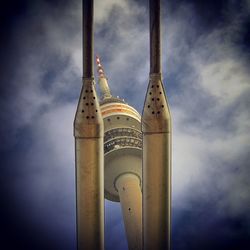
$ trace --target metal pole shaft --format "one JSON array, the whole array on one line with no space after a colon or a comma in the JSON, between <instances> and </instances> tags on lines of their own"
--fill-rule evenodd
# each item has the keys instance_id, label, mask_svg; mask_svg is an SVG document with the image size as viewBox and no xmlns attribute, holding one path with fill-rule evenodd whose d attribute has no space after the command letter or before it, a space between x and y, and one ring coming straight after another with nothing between
<instances>
[{"instance_id":1,"label":"metal pole shaft","mask_svg":"<svg viewBox=\"0 0 250 250\"><path fill-rule=\"evenodd\" d=\"M99 104L94 84L93 63L94 59L93 48L93 0L83 0L82 4L83 10L83 80L83 84L78 104L74 122L75 152L76 177L77 217L77 246L78 250L104 250L104 162L103 141L104 127Z\"/></svg>"},{"instance_id":2,"label":"metal pole shaft","mask_svg":"<svg viewBox=\"0 0 250 250\"><path fill-rule=\"evenodd\" d=\"M150 73L157 73L155 74L161 73L161 37L160 16L160 0L150 0L150 50Z\"/></svg>"},{"instance_id":3,"label":"metal pole shaft","mask_svg":"<svg viewBox=\"0 0 250 250\"><path fill-rule=\"evenodd\" d=\"M171 250L171 146L171 130L171 115L161 76L161 45L160 22L160 0L150 0L150 76L147 93L145 99L142 120L143 146L143 234L143 250L149 250L153 249L162 250Z\"/></svg>"},{"instance_id":4,"label":"metal pole shaft","mask_svg":"<svg viewBox=\"0 0 250 250\"><path fill-rule=\"evenodd\" d=\"M93 0L83 0L82 5L82 15L83 13L82 21L83 31L82 35L83 49L83 78L92 78L94 75L93 67L94 57L93 49L94 47L94 42L93 21L94 12L93 7Z\"/></svg>"},{"instance_id":5,"label":"metal pole shaft","mask_svg":"<svg viewBox=\"0 0 250 250\"><path fill-rule=\"evenodd\" d=\"M99 250L104 250L104 163L103 140L103 121L96 93L92 79L84 79L81 93L75 117L74 126L75 148L76 180L77 216L77 242L78 250L90 250L94 249Z\"/></svg>"}]
</instances>

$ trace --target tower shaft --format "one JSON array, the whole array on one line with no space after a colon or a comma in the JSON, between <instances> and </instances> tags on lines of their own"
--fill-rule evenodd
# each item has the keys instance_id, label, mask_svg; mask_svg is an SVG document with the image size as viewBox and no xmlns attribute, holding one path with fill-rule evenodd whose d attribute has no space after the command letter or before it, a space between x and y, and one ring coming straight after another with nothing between
<instances>
[{"instance_id":1,"label":"tower shaft","mask_svg":"<svg viewBox=\"0 0 250 250\"><path fill-rule=\"evenodd\" d=\"M120 176L119 176L116 182L116 187L118 190L121 205L122 209L124 222L125 226L129 249L132 250L142 250L142 194L140 186L140 179L135 174L126 173Z\"/></svg>"}]
</instances>

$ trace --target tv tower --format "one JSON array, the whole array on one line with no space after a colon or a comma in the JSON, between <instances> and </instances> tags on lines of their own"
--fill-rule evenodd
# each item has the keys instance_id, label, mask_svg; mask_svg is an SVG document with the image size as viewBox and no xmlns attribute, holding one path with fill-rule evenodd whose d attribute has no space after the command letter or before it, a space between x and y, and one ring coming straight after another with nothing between
<instances>
[{"instance_id":1,"label":"tv tower","mask_svg":"<svg viewBox=\"0 0 250 250\"><path fill-rule=\"evenodd\" d=\"M142 249L142 194L141 190L142 182L142 144L141 121L140 114L123 100L117 97L112 97L110 89L99 56L96 57L97 69L99 78L98 82L102 93L100 104L101 113L103 118L104 126L104 184L105 198L112 201L120 202L121 204L125 227L129 249Z\"/></svg>"}]
</instances>

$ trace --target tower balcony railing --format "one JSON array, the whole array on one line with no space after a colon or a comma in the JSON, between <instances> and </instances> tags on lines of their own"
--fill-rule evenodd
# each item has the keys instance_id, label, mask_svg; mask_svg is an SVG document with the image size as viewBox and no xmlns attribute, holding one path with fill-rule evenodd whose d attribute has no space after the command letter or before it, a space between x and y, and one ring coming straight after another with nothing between
<instances>
[{"instance_id":1,"label":"tower balcony railing","mask_svg":"<svg viewBox=\"0 0 250 250\"><path fill-rule=\"evenodd\" d=\"M141 131L131 128L115 128L117 129L112 129L105 132L104 136L104 140L105 144L106 142L118 137L130 137L137 138L141 140L142 140L142 135Z\"/></svg>"},{"instance_id":2,"label":"tower balcony railing","mask_svg":"<svg viewBox=\"0 0 250 250\"><path fill-rule=\"evenodd\" d=\"M130 147L142 149L142 141L143 140L132 137L128 137L124 138L120 137L121 138L116 138L105 143L104 146L104 152L105 154L113 150L122 148L126 147Z\"/></svg>"}]
</instances>

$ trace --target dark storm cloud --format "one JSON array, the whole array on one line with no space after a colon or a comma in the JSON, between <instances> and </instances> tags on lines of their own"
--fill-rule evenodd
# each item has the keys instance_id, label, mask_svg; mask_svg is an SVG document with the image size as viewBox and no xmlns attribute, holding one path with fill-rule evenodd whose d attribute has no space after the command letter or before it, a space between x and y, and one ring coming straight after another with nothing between
<instances>
[{"instance_id":1,"label":"dark storm cloud","mask_svg":"<svg viewBox=\"0 0 250 250\"><path fill-rule=\"evenodd\" d=\"M248 213L250 199L249 180L249 126L250 122L249 105L249 48L247 40L250 5L249 1L164 1L163 18L163 71L173 118L173 249L235 249L244 250L249 248L249 229L250 221ZM16 238L16 243L24 246L28 249L74 249L75 243L74 144L72 123L80 89L81 73L81 1L23 1L19 4L9 0L1 10L6 12L1 17L4 25L1 50L1 146L1 184L4 202L1 211L4 216L3 225L6 229L4 237ZM107 0L95 2L95 51L100 55L112 89L114 94L124 98L141 112L148 79L148 4L144 1L128 1ZM106 201L106 249L126 249L127 245L119 205Z\"/></svg>"}]
</instances>

